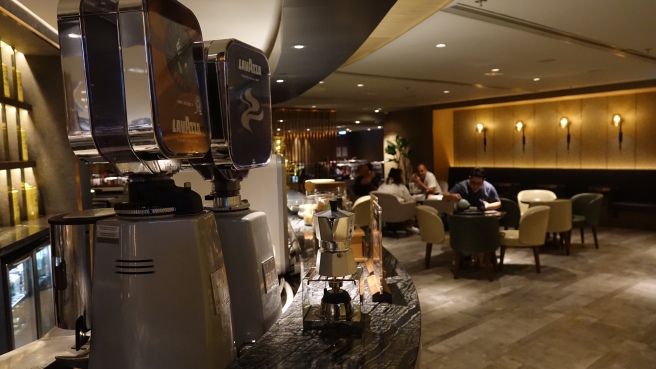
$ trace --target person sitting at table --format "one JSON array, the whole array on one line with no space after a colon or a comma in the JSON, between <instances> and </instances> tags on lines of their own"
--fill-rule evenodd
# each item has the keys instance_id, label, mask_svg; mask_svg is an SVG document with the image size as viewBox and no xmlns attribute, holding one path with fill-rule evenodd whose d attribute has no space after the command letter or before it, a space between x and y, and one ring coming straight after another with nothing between
<instances>
[{"instance_id":1,"label":"person sitting at table","mask_svg":"<svg viewBox=\"0 0 656 369\"><path fill-rule=\"evenodd\" d=\"M502 206L497 192L493 185L486 181L486 171L482 168L474 168L468 179L457 183L454 187L444 194L443 199L450 201L457 201L461 199L467 200L471 206L474 206L480 210L497 210Z\"/></svg>"},{"instance_id":2,"label":"person sitting at table","mask_svg":"<svg viewBox=\"0 0 656 369\"><path fill-rule=\"evenodd\" d=\"M358 198L364 196L368 195L372 191L376 191L380 182L379 178L375 172L371 163L367 163L359 166L357 170L357 176L354 181L353 188L354 193Z\"/></svg>"},{"instance_id":3,"label":"person sitting at table","mask_svg":"<svg viewBox=\"0 0 656 369\"><path fill-rule=\"evenodd\" d=\"M434 174L428 170L424 164L419 164L417 168L417 172L413 176L413 180L417 185L423 194L427 195L432 194L439 194L442 192Z\"/></svg>"},{"instance_id":4,"label":"person sitting at table","mask_svg":"<svg viewBox=\"0 0 656 369\"><path fill-rule=\"evenodd\" d=\"M399 202L406 202L413 201L413 199L409 192L407 188L403 183L402 174L402 170L397 168L392 168L389 172L386 182L379 187L377 191L388 193L396 196Z\"/></svg>"},{"instance_id":5,"label":"person sitting at table","mask_svg":"<svg viewBox=\"0 0 656 369\"><path fill-rule=\"evenodd\" d=\"M393 168L389 172L388 177L385 183L381 184L377 191L387 193L395 196L399 202L403 203L410 202L415 202L403 182L403 173L401 169ZM406 231L409 233L418 233L419 229L416 227L415 220L409 220L405 222Z\"/></svg>"}]
</instances>

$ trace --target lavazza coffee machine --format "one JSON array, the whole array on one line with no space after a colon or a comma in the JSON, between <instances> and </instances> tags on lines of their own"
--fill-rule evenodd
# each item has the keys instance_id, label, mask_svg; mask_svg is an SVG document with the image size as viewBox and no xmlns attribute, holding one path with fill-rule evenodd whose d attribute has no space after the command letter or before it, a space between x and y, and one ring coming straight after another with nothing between
<instances>
[{"instance_id":1,"label":"lavazza coffee machine","mask_svg":"<svg viewBox=\"0 0 656 369\"><path fill-rule=\"evenodd\" d=\"M271 122L269 72L266 58L257 50L236 40L203 42L200 26L193 13L175 0L59 0L58 21L66 103L69 142L78 157L89 163L111 163L118 173L129 176L128 188L129 202L115 205L115 215L94 217L90 303L82 307L75 325L77 340L91 329L88 368L224 368L236 358L236 350L260 337L280 315L280 294L266 218L262 212L251 211L239 195L240 182L250 170L267 164L271 150ZM201 197L188 186L176 187L171 176L187 165L214 183L212 211L204 210ZM65 263L54 267L65 275Z\"/></svg>"}]
</instances>

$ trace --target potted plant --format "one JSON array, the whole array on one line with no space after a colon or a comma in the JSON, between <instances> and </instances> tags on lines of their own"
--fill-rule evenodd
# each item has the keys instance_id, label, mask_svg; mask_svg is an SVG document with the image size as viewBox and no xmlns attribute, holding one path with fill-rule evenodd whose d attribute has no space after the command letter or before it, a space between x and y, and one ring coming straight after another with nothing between
<instances>
[{"instance_id":1,"label":"potted plant","mask_svg":"<svg viewBox=\"0 0 656 369\"><path fill-rule=\"evenodd\" d=\"M387 140L386 143L385 153L393 157L387 159L388 162L393 162L397 164L397 167L403 171L404 178L406 183L410 183L412 172L412 167L410 157L412 151L410 148L409 140L398 135L396 135L394 141Z\"/></svg>"}]
</instances>

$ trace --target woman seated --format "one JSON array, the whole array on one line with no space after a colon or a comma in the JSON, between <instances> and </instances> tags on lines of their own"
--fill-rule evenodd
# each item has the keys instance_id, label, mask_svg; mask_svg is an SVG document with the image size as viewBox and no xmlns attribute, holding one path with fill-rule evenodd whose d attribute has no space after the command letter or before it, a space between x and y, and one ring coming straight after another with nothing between
<instances>
[{"instance_id":1,"label":"woman seated","mask_svg":"<svg viewBox=\"0 0 656 369\"><path fill-rule=\"evenodd\" d=\"M397 168L392 168L389 172L388 177L385 183L379 186L378 191L388 193L396 196L399 202L408 202L413 201L413 199L409 192L407 188L403 183L402 176L402 170Z\"/></svg>"}]
</instances>

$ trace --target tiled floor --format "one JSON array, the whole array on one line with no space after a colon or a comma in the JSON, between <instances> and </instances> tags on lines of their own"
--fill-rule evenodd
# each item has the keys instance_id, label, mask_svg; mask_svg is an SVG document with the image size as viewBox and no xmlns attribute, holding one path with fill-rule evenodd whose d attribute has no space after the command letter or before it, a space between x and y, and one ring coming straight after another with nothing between
<instances>
[{"instance_id":1,"label":"tiled floor","mask_svg":"<svg viewBox=\"0 0 656 369\"><path fill-rule=\"evenodd\" d=\"M504 271L496 273L494 282L488 281L484 272L466 266L459 280L454 280L449 268L453 256L447 241L442 245L434 245L430 269L424 269L425 246L418 235L397 238L384 238L384 244L404 265L412 277L418 291L422 310L422 347L420 368L503 368L541 369L614 368L631 369L656 368L656 232L621 229L601 229L599 235L600 248L595 250L590 232L586 233L586 246L582 247L577 229L572 238L572 255L567 256L555 246L544 246L541 253L542 274L536 273L531 249L511 249L506 252Z\"/></svg>"}]
</instances>

